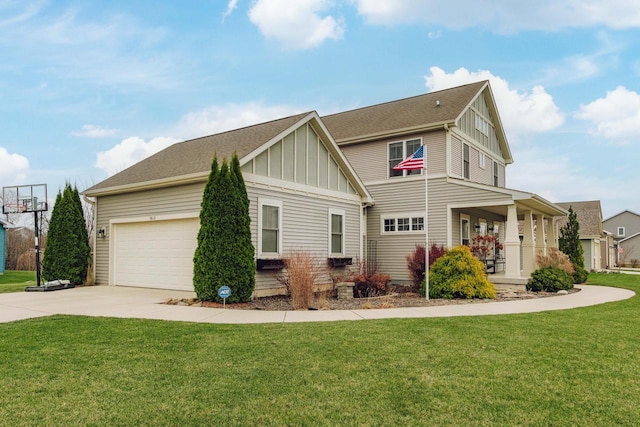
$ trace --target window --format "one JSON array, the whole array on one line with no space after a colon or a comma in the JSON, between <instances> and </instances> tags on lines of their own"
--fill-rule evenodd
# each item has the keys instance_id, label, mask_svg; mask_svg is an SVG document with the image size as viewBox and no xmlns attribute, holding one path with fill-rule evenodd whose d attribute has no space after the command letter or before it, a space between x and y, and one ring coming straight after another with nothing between
<instances>
[{"instance_id":1,"label":"window","mask_svg":"<svg viewBox=\"0 0 640 427\"><path fill-rule=\"evenodd\" d=\"M499 186L499 166L497 162L495 161L494 160L493 167L493 185L497 187Z\"/></svg>"},{"instance_id":2,"label":"window","mask_svg":"<svg viewBox=\"0 0 640 427\"><path fill-rule=\"evenodd\" d=\"M417 151L422 144L421 139L412 139L412 140L390 143L388 146L388 155L389 177L404 176L413 175L422 173L422 168L404 171L400 170L392 170L396 165Z\"/></svg>"},{"instance_id":3,"label":"window","mask_svg":"<svg viewBox=\"0 0 640 427\"><path fill-rule=\"evenodd\" d=\"M486 167L486 156L484 153L480 152L479 155L479 166L480 168L485 169Z\"/></svg>"},{"instance_id":4,"label":"window","mask_svg":"<svg viewBox=\"0 0 640 427\"><path fill-rule=\"evenodd\" d=\"M425 230L424 216L421 214L407 214L400 216L388 217L382 218L382 230L384 234L393 233L421 232Z\"/></svg>"},{"instance_id":5,"label":"window","mask_svg":"<svg viewBox=\"0 0 640 427\"><path fill-rule=\"evenodd\" d=\"M329 244L329 251L331 255L344 255L344 245L345 241L344 234L345 211L330 209L329 212L330 229Z\"/></svg>"},{"instance_id":6,"label":"window","mask_svg":"<svg viewBox=\"0 0 640 427\"><path fill-rule=\"evenodd\" d=\"M475 120L476 129L486 136L490 135L489 134L489 128L490 126L488 122L483 118L477 114L476 113Z\"/></svg>"},{"instance_id":7,"label":"window","mask_svg":"<svg viewBox=\"0 0 640 427\"><path fill-rule=\"evenodd\" d=\"M258 216L259 214L258 223L259 228L258 233L258 243L260 255L269 255L273 256L281 254L282 246L282 202L263 199L258 199Z\"/></svg>"},{"instance_id":8,"label":"window","mask_svg":"<svg viewBox=\"0 0 640 427\"><path fill-rule=\"evenodd\" d=\"M617 236L620 237L624 237L625 235L625 227L617 227Z\"/></svg>"},{"instance_id":9,"label":"window","mask_svg":"<svg viewBox=\"0 0 640 427\"><path fill-rule=\"evenodd\" d=\"M468 246L470 245L470 217L466 215L461 214L460 219L460 230L461 244Z\"/></svg>"},{"instance_id":10,"label":"window","mask_svg":"<svg viewBox=\"0 0 640 427\"><path fill-rule=\"evenodd\" d=\"M469 151L470 153L469 145L465 144L463 144L463 168L464 178L469 179L470 177L470 159L469 161L470 156Z\"/></svg>"}]
</instances>

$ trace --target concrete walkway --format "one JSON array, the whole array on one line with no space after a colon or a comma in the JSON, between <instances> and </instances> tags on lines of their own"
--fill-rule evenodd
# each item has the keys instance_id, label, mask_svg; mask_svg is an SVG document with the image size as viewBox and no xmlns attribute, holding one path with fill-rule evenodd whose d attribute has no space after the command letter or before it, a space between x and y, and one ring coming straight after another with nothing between
<instances>
[{"instance_id":1,"label":"concrete walkway","mask_svg":"<svg viewBox=\"0 0 640 427\"><path fill-rule=\"evenodd\" d=\"M86 287L46 292L25 292L0 294L0 322L8 322L57 314L152 319L209 323L232 324L328 321L397 318L417 318L467 316L527 313L583 307L627 299L635 295L632 291L618 288L580 285L581 292L552 297L517 301L480 303L425 307L404 308L312 311L272 311L223 309L168 305L161 303L170 298L195 298L194 292L103 286Z\"/></svg>"}]
</instances>

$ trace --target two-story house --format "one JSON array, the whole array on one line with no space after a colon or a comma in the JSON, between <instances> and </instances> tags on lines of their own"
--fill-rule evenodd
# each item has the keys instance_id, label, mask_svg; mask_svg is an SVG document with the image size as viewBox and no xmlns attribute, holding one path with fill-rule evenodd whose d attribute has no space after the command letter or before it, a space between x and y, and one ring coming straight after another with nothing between
<instances>
[{"instance_id":1,"label":"two-story house","mask_svg":"<svg viewBox=\"0 0 640 427\"><path fill-rule=\"evenodd\" d=\"M95 257L96 284L192 289L192 260L197 240L199 210L213 155L229 158L234 151L239 158L249 197L252 234L257 265L256 294L260 296L283 291L274 273L289 250L307 249L332 268L340 268L357 258L376 261L395 283L409 281L405 258L417 245L434 242L448 247L470 243L477 234L493 233L504 247L500 272L491 276L495 283L522 284L535 269L535 253L557 243L554 217L567 215L564 209L534 194L505 188L505 169L513 160L488 81L322 117L314 111L176 144L85 190L84 195L94 200L97 235ZM428 170L395 171L394 166L422 146L426 148ZM517 228L520 219L525 225L522 242Z\"/></svg>"},{"instance_id":2,"label":"two-story house","mask_svg":"<svg viewBox=\"0 0 640 427\"><path fill-rule=\"evenodd\" d=\"M636 259L640 259L640 215L629 210L625 210L608 218L603 221L603 226L605 230L613 234L617 251L617 262L622 263L626 263Z\"/></svg>"},{"instance_id":3,"label":"two-story house","mask_svg":"<svg viewBox=\"0 0 640 427\"><path fill-rule=\"evenodd\" d=\"M549 245L557 246L557 230L553 218L566 215L564 209L534 194L506 188L506 166L514 162L488 80L458 87L327 116L322 119L376 202L366 212L366 237L367 258L375 261L396 280L408 280L405 257L416 245L425 243L423 222L428 217L429 241L450 247L460 244L469 244L476 234L493 233L504 247L505 264L502 272L491 277L494 282L522 284L536 268L535 253ZM422 145L426 147L426 170L397 171L392 168ZM518 220L524 223L523 241L519 237ZM543 230L542 238L537 238L534 229ZM428 194L428 216L424 199Z\"/></svg>"}]
</instances>

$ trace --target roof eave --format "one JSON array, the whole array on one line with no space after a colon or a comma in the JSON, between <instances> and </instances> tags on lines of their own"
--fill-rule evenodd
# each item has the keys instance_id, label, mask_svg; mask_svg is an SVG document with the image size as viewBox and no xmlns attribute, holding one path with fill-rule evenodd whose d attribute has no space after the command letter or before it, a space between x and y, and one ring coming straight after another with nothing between
<instances>
[{"instance_id":1,"label":"roof eave","mask_svg":"<svg viewBox=\"0 0 640 427\"><path fill-rule=\"evenodd\" d=\"M452 127L456 126L456 119L451 119L449 120L443 121L426 125L421 125L388 131L357 136L352 138L336 139L337 145L347 145L367 141L389 137L394 137L407 134L421 132L431 131L439 129L445 129L447 126Z\"/></svg>"},{"instance_id":2,"label":"roof eave","mask_svg":"<svg viewBox=\"0 0 640 427\"><path fill-rule=\"evenodd\" d=\"M80 193L89 197L94 197L112 195L160 188L202 182L206 182L210 172L206 172L200 172L192 174L166 178L155 180L117 186L102 188L94 190L88 189Z\"/></svg>"}]
</instances>

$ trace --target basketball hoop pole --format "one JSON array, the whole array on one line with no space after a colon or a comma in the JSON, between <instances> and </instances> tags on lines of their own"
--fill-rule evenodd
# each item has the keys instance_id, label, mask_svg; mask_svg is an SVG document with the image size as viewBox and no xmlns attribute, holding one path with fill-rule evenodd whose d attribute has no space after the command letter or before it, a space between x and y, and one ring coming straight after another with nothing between
<instances>
[{"instance_id":1,"label":"basketball hoop pole","mask_svg":"<svg viewBox=\"0 0 640 427\"><path fill-rule=\"evenodd\" d=\"M36 272L36 278L37 286L40 287L41 285L40 259L39 238L38 212L34 211L34 215L35 237L35 250Z\"/></svg>"}]
</instances>

